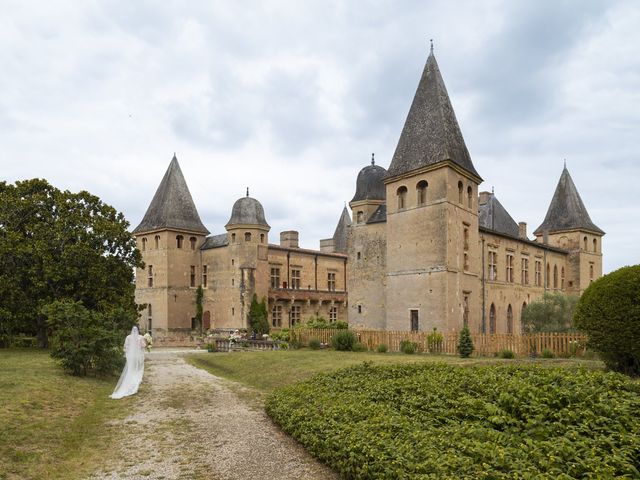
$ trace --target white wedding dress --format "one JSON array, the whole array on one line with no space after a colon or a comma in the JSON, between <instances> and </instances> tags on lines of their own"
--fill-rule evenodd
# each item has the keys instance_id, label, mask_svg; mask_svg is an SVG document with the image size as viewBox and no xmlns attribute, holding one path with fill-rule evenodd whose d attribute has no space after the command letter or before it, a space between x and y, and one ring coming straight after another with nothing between
<instances>
[{"instance_id":1,"label":"white wedding dress","mask_svg":"<svg viewBox=\"0 0 640 480\"><path fill-rule=\"evenodd\" d=\"M113 399L118 399L135 394L137 392L143 376L144 370L144 354L145 342L143 337L139 334L138 327L134 326L130 334L126 337L124 346L126 361L124 368L114 391L109 397Z\"/></svg>"}]
</instances>

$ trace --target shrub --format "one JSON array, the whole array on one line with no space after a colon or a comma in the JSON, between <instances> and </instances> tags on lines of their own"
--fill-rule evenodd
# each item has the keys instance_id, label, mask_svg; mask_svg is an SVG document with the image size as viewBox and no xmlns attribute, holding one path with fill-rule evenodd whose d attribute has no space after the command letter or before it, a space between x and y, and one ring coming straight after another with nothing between
<instances>
[{"instance_id":1,"label":"shrub","mask_svg":"<svg viewBox=\"0 0 640 480\"><path fill-rule=\"evenodd\" d=\"M302 345L301 344L298 340L294 339L288 342L288 348L296 350L301 348Z\"/></svg>"},{"instance_id":2,"label":"shrub","mask_svg":"<svg viewBox=\"0 0 640 480\"><path fill-rule=\"evenodd\" d=\"M554 358L555 356L554 352L549 349L546 348L542 350L541 355L542 358Z\"/></svg>"},{"instance_id":3,"label":"shrub","mask_svg":"<svg viewBox=\"0 0 640 480\"><path fill-rule=\"evenodd\" d=\"M288 328L284 328L279 331L280 332L275 332L271 334L270 335L271 339L275 341L281 341L288 342L290 339L290 332Z\"/></svg>"},{"instance_id":4,"label":"shrub","mask_svg":"<svg viewBox=\"0 0 640 480\"><path fill-rule=\"evenodd\" d=\"M352 331L346 330L342 330L334 335L331 339L331 345L335 350L342 351L352 351L353 347L357 340L355 335Z\"/></svg>"},{"instance_id":5,"label":"shrub","mask_svg":"<svg viewBox=\"0 0 640 480\"><path fill-rule=\"evenodd\" d=\"M305 324L301 324L298 328L322 329L334 328L324 317L312 315L309 319Z\"/></svg>"},{"instance_id":6,"label":"shrub","mask_svg":"<svg viewBox=\"0 0 640 480\"><path fill-rule=\"evenodd\" d=\"M319 350L321 347L321 343L319 339L315 338L309 340L309 347L313 350Z\"/></svg>"},{"instance_id":7,"label":"shrub","mask_svg":"<svg viewBox=\"0 0 640 480\"><path fill-rule=\"evenodd\" d=\"M114 312L110 315L88 310L80 302L56 301L43 308L43 314L48 317L48 324L54 332L51 338L51 356L60 360L62 367L73 375L85 376L91 373L103 375L115 373L122 369L124 362L122 347L125 336L124 332L120 331L116 328L116 318L120 312Z\"/></svg>"},{"instance_id":8,"label":"shrub","mask_svg":"<svg viewBox=\"0 0 640 480\"><path fill-rule=\"evenodd\" d=\"M400 350L402 353L409 354L413 354L416 352L417 348L417 344L408 340L405 339L400 342Z\"/></svg>"},{"instance_id":9,"label":"shrub","mask_svg":"<svg viewBox=\"0 0 640 480\"><path fill-rule=\"evenodd\" d=\"M578 303L574 318L576 327L588 334L588 346L599 353L606 366L612 370L636 376L640 375L640 294L640 265L621 268L608 274L593 282L584 292Z\"/></svg>"},{"instance_id":10,"label":"shrub","mask_svg":"<svg viewBox=\"0 0 640 480\"><path fill-rule=\"evenodd\" d=\"M333 328L340 329L348 329L348 323L344 321L337 321L332 324Z\"/></svg>"},{"instance_id":11,"label":"shrub","mask_svg":"<svg viewBox=\"0 0 640 480\"><path fill-rule=\"evenodd\" d=\"M364 352L368 350L367 346L364 343L360 342L355 342L352 347L352 351L355 352Z\"/></svg>"},{"instance_id":12,"label":"shrub","mask_svg":"<svg viewBox=\"0 0 640 480\"><path fill-rule=\"evenodd\" d=\"M215 352L217 351L216 346L216 344L212 342L206 344L207 351L210 353Z\"/></svg>"},{"instance_id":13,"label":"shrub","mask_svg":"<svg viewBox=\"0 0 640 480\"><path fill-rule=\"evenodd\" d=\"M318 375L304 382L277 389L266 399L266 411L282 429L299 441L315 456L336 470L342 478L362 479L385 478L480 478L502 480L517 478L638 478L638 434L640 430L640 384L615 373L534 366L508 365L473 367L428 363L407 365L378 366L365 364Z\"/></svg>"},{"instance_id":14,"label":"shrub","mask_svg":"<svg viewBox=\"0 0 640 480\"><path fill-rule=\"evenodd\" d=\"M566 332L574 330L572 321L578 298L576 295L568 295L560 293L545 293L541 299L533 301L523 310L522 319L524 325L524 329L527 333L546 332Z\"/></svg>"},{"instance_id":15,"label":"shrub","mask_svg":"<svg viewBox=\"0 0 640 480\"><path fill-rule=\"evenodd\" d=\"M442 351L443 341L444 339L442 334L434 327L432 332L427 335L427 345L429 353L438 353Z\"/></svg>"},{"instance_id":16,"label":"shrub","mask_svg":"<svg viewBox=\"0 0 640 480\"><path fill-rule=\"evenodd\" d=\"M499 353L499 357L505 359L511 359L515 358L515 355L513 351L509 349L502 349Z\"/></svg>"},{"instance_id":17,"label":"shrub","mask_svg":"<svg viewBox=\"0 0 640 480\"><path fill-rule=\"evenodd\" d=\"M387 345L385 344L379 344L376 350L379 353L387 353L388 349Z\"/></svg>"},{"instance_id":18,"label":"shrub","mask_svg":"<svg viewBox=\"0 0 640 480\"><path fill-rule=\"evenodd\" d=\"M474 348L471 336L468 325L464 325L460 333L459 339L457 347L458 352L461 358L468 358L471 354L473 352Z\"/></svg>"}]
</instances>

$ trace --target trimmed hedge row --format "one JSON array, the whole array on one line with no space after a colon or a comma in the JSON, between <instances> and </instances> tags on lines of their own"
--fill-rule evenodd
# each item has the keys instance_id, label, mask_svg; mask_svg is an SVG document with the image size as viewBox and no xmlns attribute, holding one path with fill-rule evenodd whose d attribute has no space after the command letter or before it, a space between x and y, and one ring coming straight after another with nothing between
<instances>
[{"instance_id":1,"label":"trimmed hedge row","mask_svg":"<svg viewBox=\"0 0 640 480\"><path fill-rule=\"evenodd\" d=\"M307 381L278 389L269 396L266 403L267 412L284 430L302 443L310 452L349 479L462 478L484 479L601 478L640 478L640 384L615 373L526 366L461 367L442 364L375 366L366 364L316 376Z\"/></svg>"}]
</instances>

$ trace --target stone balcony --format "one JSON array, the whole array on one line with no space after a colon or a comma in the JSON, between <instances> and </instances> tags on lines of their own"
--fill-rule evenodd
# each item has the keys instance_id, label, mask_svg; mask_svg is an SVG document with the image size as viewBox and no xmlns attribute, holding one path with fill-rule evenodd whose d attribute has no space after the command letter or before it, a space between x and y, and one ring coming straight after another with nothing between
<instances>
[{"instance_id":1,"label":"stone balcony","mask_svg":"<svg viewBox=\"0 0 640 480\"><path fill-rule=\"evenodd\" d=\"M268 297L270 302L279 301L300 301L325 303L346 303L347 299L347 291L338 291L306 289L276 288L270 288L268 292Z\"/></svg>"}]
</instances>

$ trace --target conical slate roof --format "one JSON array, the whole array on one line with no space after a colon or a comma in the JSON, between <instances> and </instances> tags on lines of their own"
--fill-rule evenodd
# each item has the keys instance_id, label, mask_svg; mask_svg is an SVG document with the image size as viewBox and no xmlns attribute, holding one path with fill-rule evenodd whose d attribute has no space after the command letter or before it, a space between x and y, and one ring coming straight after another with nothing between
<instances>
[{"instance_id":1,"label":"conical slate roof","mask_svg":"<svg viewBox=\"0 0 640 480\"><path fill-rule=\"evenodd\" d=\"M390 178L409 171L448 160L452 161L475 176L481 178L475 169L465 143L432 49L428 58L387 174Z\"/></svg>"},{"instance_id":2,"label":"conical slate roof","mask_svg":"<svg viewBox=\"0 0 640 480\"><path fill-rule=\"evenodd\" d=\"M351 218L347 209L346 206L343 209L341 216L334 233L333 238L334 244L334 248L335 252L340 253L347 253L347 244L348 228L352 223Z\"/></svg>"},{"instance_id":3,"label":"conical slate roof","mask_svg":"<svg viewBox=\"0 0 640 480\"><path fill-rule=\"evenodd\" d=\"M479 205L479 222L480 226L486 228L515 237L519 237L519 229L518 225L503 206L498 200L492 192L486 202L486 203Z\"/></svg>"},{"instance_id":4,"label":"conical slate roof","mask_svg":"<svg viewBox=\"0 0 640 480\"><path fill-rule=\"evenodd\" d=\"M209 232L202 223L181 170L175 154L140 224L133 230L134 234L161 229L187 230L191 232L208 234Z\"/></svg>"},{"instance_id":5,"label":"conical slate roof","mask_svg":"<svg viewBox=\"0 0 640 480\"><path fill-rule=\"evenodd\" d=\"M231 217L225 226L227 227L240 224L247 225L257 225L270 228L266 221L263 207L259 201L249 196L248 188L247 190L247 195L237 200L233 205Z\"/></svg>"},{"instance_id":6,"label":"conical slate roof","mask_svg":"<svg viewBox=\"0 0 640 480\"><path fill-rule=\"evenodd\" d=\"M575 185L565 165L550 205L543 223L534 231L534 235L541 235L546 232L550 233L576 229L590 231L604 236L605 232L595 225L591 220L586 208L583 203Z\"/></svg>"},{"instance_id":7,"label":"conical slate roof","mask_svg":"<svg viewBox=\"0 0 640 480\"><path fill-rule=\"evenodd\" d=\"M372 155L371 165L366 166L359 172L356 183L356 192L351 202L361 201L362 200L385 200L386 196L386 191L383 179L387 173L387 170L375 164L375 162Z\"/></svg>"}]
</instances>

